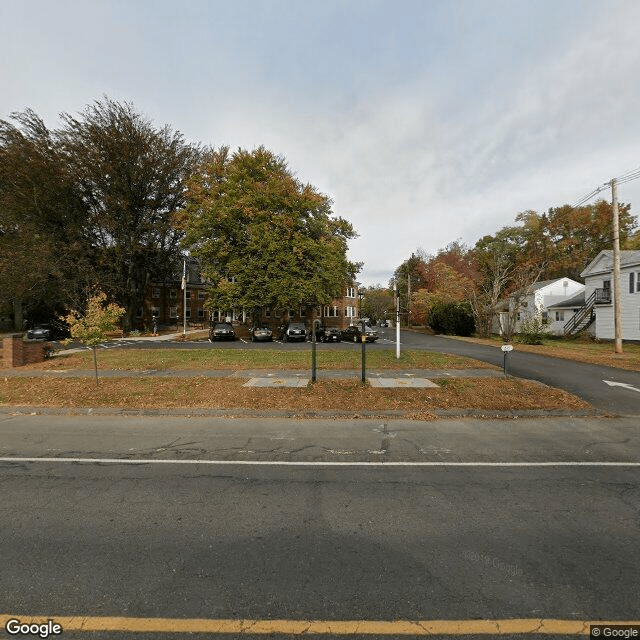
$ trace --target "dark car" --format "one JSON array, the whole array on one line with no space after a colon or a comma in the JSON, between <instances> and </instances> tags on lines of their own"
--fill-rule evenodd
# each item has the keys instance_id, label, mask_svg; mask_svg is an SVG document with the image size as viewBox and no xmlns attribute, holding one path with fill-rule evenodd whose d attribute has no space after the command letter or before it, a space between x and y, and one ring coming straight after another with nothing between
<instances>
[{"instance_id":1,"label":"dark car","mask_svg":"<svg viewBox=\"0 0 640 640\"><path fill-rule=\"evenodd\" d=\"M385 328L389 327L389 321L385 319L379 321L379 326L383 328Z\"/></svg>"},{"instance_id":2,"label":"dark car","mask_svg":"<svg viewBox=\"0 0 640 640\"><path fill-rule=\"evenodd\" d=\"M361 326L357 325L353 325L342 331L342 339L346 341L361 342L362 334ZM379 337L376 331L371 328L372 327L365 326L365 340L368 342L375 342Z\"/></svg>"},{"instance_id":3,"label":"dark car","mask_svg":"<svg viewBox=\"0 0 640 640\"><path fill-rule=\"evenodd\" d=\"M273 341L273 333L272 329L265 325L257 325L252 327L249 334L251 341Z\"/></svg>"},{"instance_id":4,"label":"dark car","mask_svg":"<svg viewBox=\"0 0 640 640\"><path fill-rule=\"evenodd\" d=\"M340 329L336 327L319 327L316 331L316 340L323 342L337 342L341 341L342 337L342 333Z\"/></svg>"},{"instance_id":5,"label":"dark car","mask_svg":"<svg viewBox=\"0 0 640 640\"><path fill-rule=\"evenodd\" d=\"M304 323L300 322L290 322L290 323L282 327L280 333L280 338L283 342L292 341L306 341L307 333Z\"/></svg>"},{"instance_id":6,"label":"dark car","mask_svg":"<svg viewBox=\"0 0 640 640\"><path fill-rule=\"evenodd\" d=\"M27 333L27 338L33 340L50 340L52 337L52 328L48 325L40 325L28 330Z\"/></svg>"},{"instance_id":7,"label":"dark car","mask_svg":"<svg viewBox=\"0 0 640 640\"><path fill-rule=\"evenodd\" d=\"M231 324L226 322L217 322L210 328L209 333L209 341L220 340L235 340L236 338L234 330Z\"/></svg>"}]
</instances>

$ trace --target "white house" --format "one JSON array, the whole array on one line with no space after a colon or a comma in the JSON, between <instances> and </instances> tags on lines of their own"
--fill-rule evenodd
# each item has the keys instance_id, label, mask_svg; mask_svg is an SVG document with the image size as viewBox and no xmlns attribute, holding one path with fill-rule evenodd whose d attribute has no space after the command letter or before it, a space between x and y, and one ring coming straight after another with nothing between
<instances>
[{"instance_id":1,"label":"white house","mask_svg":"<svg viewBox=\"0 0 640 640\"><path fill-rule=\"evenodd\" d=\"M596 257L585 269L581 274L585 281L585 307L591 305L595 313L595 326L594 333L597 338L611 340L615 339L613 300L613 250L603 250ZM620 282L621 294L620 299L622 334L624 340L640 340L640 250L622 250L620 254Z\"/></svg>"},{"instance_id":2,"label":"white house","mask_svg":"<svg viewBox=\"0 0 640 640\"><path fill-rule=\"evenodd\" d=\"M537 282L529 287L523 299L520 295L511 297L508 303L508 309L500 310L498 320L499 324L497 328L499 333L503 333L508 325L510 308L512 317L515 313L515 333L519 332L523 322L535 318L544 321L550 321L554 330L554 317L549 316L549 308L555 304L565 302L584 292L585 285L567 277ZM518 304L516 299L521 299L517 309L514 305ZM560 334L563 332L558 329Z\"/></svg>"},{"instance_id":3,"label":"white house","mask_svg":"<svg viewBox=\"0 0 640 640\"><path fill-rule=\"evenodd\" d=\"M571 335L584 329L590 333L594 333L594 329L595 311L592 305L590 308L585 305L585 295L584 290L578 294L566 300L553 304L548 307L548 322L547 329L550 334L559 336L566 335Z\"/></svg>"}]
</instances>

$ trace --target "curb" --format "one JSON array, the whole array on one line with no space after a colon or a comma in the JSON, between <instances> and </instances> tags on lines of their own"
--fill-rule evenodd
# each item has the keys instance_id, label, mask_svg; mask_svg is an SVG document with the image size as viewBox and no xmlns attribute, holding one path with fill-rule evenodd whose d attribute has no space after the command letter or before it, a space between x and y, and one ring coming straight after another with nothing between
<instances>
[{"instance_id":1,"label":"curb","mask_svg":"<svg viewBox=\"0 0 640 640\"><path fill-rule=\"evenodd\" d=\"M326 418L331 419L404 419L427 420L428 418L411 418L418 412L407 410L372 411L351 412L338 410L256 410L240 408L220 409L195 408L155 409L145 408L141 409L110 407L48 407L6 406L0 408L0 415L56 415L79 416L121 416L144 417L205 417L234 419L239 418L263 418L308 419ZM501 419L575 417L607 418L626 417L608 414L595 410L568 411L564 410L515 410L511 411L472 409L435 409L423 411L425 416L431 415L435 419L460 418L485 419Z\"/></svg>"}]
</instances>

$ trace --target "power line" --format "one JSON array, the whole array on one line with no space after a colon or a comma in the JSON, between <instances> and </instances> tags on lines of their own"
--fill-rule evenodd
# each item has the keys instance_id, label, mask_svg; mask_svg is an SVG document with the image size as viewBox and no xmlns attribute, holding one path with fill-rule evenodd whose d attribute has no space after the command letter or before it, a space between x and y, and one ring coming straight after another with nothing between
<instances>
[{"instance_id":1,"label":"power line","mask_svg":"<svg viewBox=\"0 0 640 640\"><path fill-rule=\"evenodd\" d=\"M599 186L591 192L580 198L573 204L574 207L578 207L584 204L590 200L596 195L602 191L611 187L612 180L615 180L617 184L623 184L631 181L640 178L640 167L639 167L626 172L615 178Z\"/></svg>"},{"instance_id":2,"label":"power line","mask_svg":"<svg viewBox=\"0 0 640 640\"><path fill-rule=\"evenodd\" d=\"M590 200L596 195L602 191L610 185L606 184L600 186L584 196L577 200L572 206L578 207Z\"/></svg>"},{"instance_id":3,"label":"power line","mask_svg":"<svg viewBox=\"0 0 640 640\"><path fill-rule=\"evenodd\" d=\"M638 167L627 172L616 178L617 181L619 181L626 178L631 174L636 174L640 173L640 167Z\"/></svg>"}]
</instances>

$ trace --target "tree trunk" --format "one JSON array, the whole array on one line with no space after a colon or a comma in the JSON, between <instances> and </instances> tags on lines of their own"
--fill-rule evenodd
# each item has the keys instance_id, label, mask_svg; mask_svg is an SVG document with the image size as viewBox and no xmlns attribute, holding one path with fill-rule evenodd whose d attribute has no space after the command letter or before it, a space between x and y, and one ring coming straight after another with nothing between
<instances>
[{"instance_id":1,"label":"tree trunk","mask_svg":"<svg viewBox=\"0 0 640 640\"><path fill-rule=\"evenodd\" d=\"M23 307L22 300L14 299L13 301L14 323L14 327L15 331L20 332L24 330L23 323Z\"/></svg>"}]
</instances>

